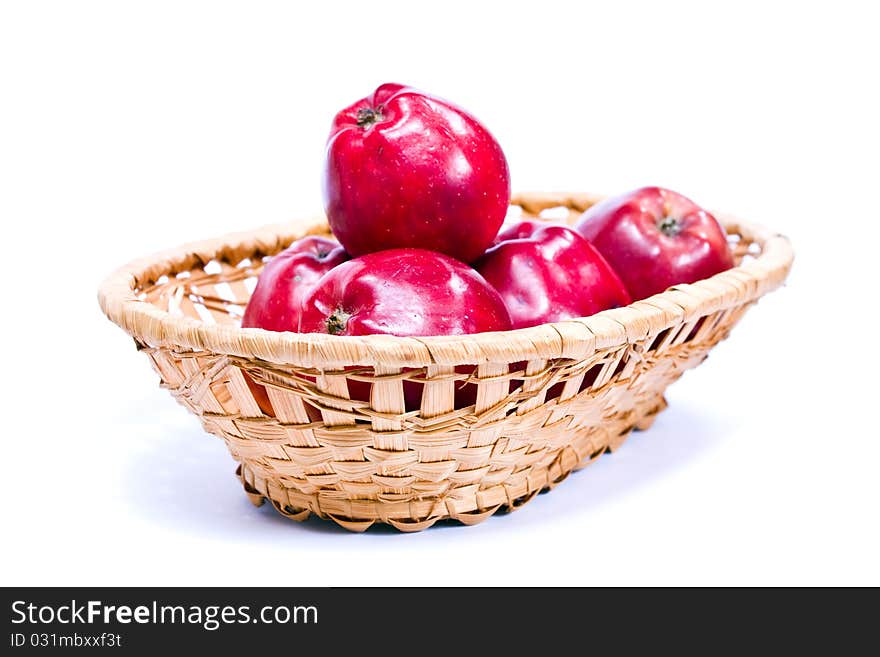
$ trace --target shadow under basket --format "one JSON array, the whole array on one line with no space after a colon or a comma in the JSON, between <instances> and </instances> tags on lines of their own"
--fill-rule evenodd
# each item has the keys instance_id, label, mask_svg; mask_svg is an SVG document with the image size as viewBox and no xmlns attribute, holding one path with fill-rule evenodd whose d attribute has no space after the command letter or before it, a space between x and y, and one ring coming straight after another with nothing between
<instances>
[{"instance_id":1,"label":"shadow under basket","mask_svg":"<svg viewBox=\"0 0 880 657\"><path fill-rule=\"evenodd\" d=\"M148 356L166 389L199 418L207 431L223 438L239 465L237 473L249 498L257 505L268 499L281 514L302 521L312 513L359 532L380 521L405 531L422 530L447 517L474 525L501 509L515 509L606 452L618 448L633 429L646 429L665 406L664 390L686 370L699 364L760 296L784 283L794 257L787 238L725 215L717 215L726 229L738 266L715 276L591 317L507 332L419 338L383 336L347 337L240 329L240 317L265 260L306 234L328 234L325 221L274 226L188 245L133 262L111 275L99 288L99 302L109 318L134 337L138 349ZM572 222L600 197L584 194L525 194L514 197L510 215ZM455 394L468 386L472 394Z\"/></svg>"}]
</instances>

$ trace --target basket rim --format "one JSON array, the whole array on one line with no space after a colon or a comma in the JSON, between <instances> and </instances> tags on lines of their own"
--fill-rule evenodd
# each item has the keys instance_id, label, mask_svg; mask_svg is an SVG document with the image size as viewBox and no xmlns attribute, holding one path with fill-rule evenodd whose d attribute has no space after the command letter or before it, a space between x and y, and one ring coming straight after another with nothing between
<instances>
[{"instance_id":1,"label":"basket rim","mask_svg":"<svg viewBox=\"0 0 880 657\"><path fill-rule=\"evenodd\" d=\"M260 253L274 254L301 236L327 232L326 219L277 224L182 245L128 263L110 274L99 286L98 301L107 317L136 339L152 347L169 346L323 370L355 366L418 367L560 358L585 359L598 350L634 341L709 313L747 303L782 285L793 262L793 251L787 237L725 213L713 213L727 230L761 244L761 253L749 261L696 283L674 286L661 293L620 308L603 311L592 316L507 331L455 336L403 337L382 335L342 336L280 332L205 323L197 319L175 316L134 295L141 283L220 259L235 263ZM606 198L592 193L516 193L510 202L536 214L543 208L563 206L578 210Z\"/></svg>"}]
</instances>

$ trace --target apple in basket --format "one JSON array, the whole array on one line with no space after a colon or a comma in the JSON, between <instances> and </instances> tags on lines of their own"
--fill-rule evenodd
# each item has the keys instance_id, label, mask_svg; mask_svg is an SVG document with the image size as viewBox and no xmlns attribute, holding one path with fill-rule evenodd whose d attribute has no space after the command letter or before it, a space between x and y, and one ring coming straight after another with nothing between
<instances>
[{"instance_id":1,"label":"apple in basket","mask_svg":"<svg viewBox=\"0 0 880 657\"><path fill-rule=\"evenodd\" d=\"M275 331L298 331L301 302L321 276L334 267L350 258L335 239L319 236L308 236L298 240L268 261L261 272L255 289L246 307L242 321L242 328L260 328Z\"/></svg>"},{"instance_id":2,"label":"apple in basket","mask_svg":"<svg viewBox=\"0 0 880 657\"><path fill-rule=\"evenodd\" d=\"M348 255L336 240L320 236L308 236L298 240L268 261L261 272L255 289L246 307L242 321L242 328L260 328L273 331L298 331L302 301L322 275L341 263L349 259ZM266 390L245 373L245 380L263 413L273 414Z\"/></svg>"},{"instance_id":3,"label":"apple in basket","mask_svg":"<svg viewBox=\"0 0 880 657\"><path fill-rule=\"evenodd\" d=\"M353 257L391 248L421 248L442 252L465 262L473 262L490 245L506 215L510 193L508 164L498 143L478 120L454 104L399 84L382 84L375 92L337 113L327 143L323 181L325 209L333 234Z\"/></svg>"},{"instance_id":4,"label":"apple in basket","mask_svg":"<svg viewBox=\"0 0 880 657\"><path fill-rule=\"evenodd\" d=\"M662 292L673 285L696 282L732 267L734 263L724 230L714 217L689 199L673 191L658 187L644 187L603 201L589 208L575 225L576 230L589 240L618 273L633 299L638 300Z\"/></svg>"},{"instance_id":5,"label":"apple in basket","mask_svg":"<svg viewBox=\"0 0 880 657\"><path fill-rule=\"evenodd\" d=\"M593 246L577 232L565 225L528 220L516 223L499 232L494 244L473 266L499 291L510 314L513 328L518 328L588 316L605 309L627 305L630 301L629 294L617 274Z\"/></svg>"},{"instance_id":6,"label":"apple in basket","mask_svg":"<svg viewBox=\"0 0 880 657\"><path fill-rule=\"evenodd\" d=\"M487 283L479 273L467 265L443 254L422 249L393 249L361 256L339 265L323 276L303 302L299 331L346 336L384 334L404 337L461 335L511 329L509 314L498 292ZM409 410L419 409L423 385L406 380L404 384L405 407ZM472 384L457 384L455 407L473 405L477 387ZM369 384L349 380L349 391L352 398L367 401L369 397ZM474 367L462 367L457 372L470 374Z\"/></svg>"}]
</instances>

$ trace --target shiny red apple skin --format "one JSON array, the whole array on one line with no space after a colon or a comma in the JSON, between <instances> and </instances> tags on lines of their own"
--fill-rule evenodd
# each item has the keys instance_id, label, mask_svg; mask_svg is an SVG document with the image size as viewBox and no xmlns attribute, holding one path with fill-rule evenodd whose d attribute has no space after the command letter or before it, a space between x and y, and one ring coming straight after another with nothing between
<instances>
[{"instance_id":1,"label":"shiny red apple skin","mask_svg":"<svg viewBox=\"0 0 880 657\"><path fill-rule=\"evenodd\" d=\"M531 220L524 220L503 229L496 238L495 244L473 265L501 295L510 314L513 328L521 328L547 323L588 316L606 309L628 305L630 296L617 274L593 246L572 228L562 224Z\"/></svg>"},{"instance_id":2,"label":"shiny red apple skin","mask_svg":"<svg viewBox=\"0 0 880 657\"><path fill-rule=\"evenodd\" d=\"M692 283L731 268L734 264L724 229L712 215L689 199L673 191L658 187L644 187L603 201L589 208L575 224L575 229L592 243L617 272L634 300L643 299L677 284Z\"/></svg>"},{"instance_id":3,"label":"shiny red apple skin","mask_svg":"<svg viewBox=\"0 0 880 657\"><path fill-rule=\"evenodd\" d=\"M299 331L300 305L312 287L326 272L350 258L336 240L320 236L308 236L298 240L269 260L262 269L255 289L246 307L242 322L242 328L259 328L275 331Z\"/></svg>"},{"instance_id":4,"label":"shiny red apple skin","mask_svg":"<svg viewBox=\"0 0 880 657\"><path fill-rule=\"evenodd\" d=\"M392 249L354 258L334 268L322 277L303 301L300 332L355 336L382 334L408 337L417 336L458 335L511 329L510 316L500 296L475 270L463 263L443 254L422 249Z\"/></svg>"},{"instance_id":5,"label":"shiny red apple skin","mask_svg":"<svg viewBox=\"0 0 880 657\"><path fill-rule=\"evenodd\" d=\"M323 274L350 258L336 240L320 236L307 236L296 241L284 250L271 258L262 269L256 286L246 307L242 322L242 328L260 328L273 331L298 331L302 300ZM250 375L244 372L245 381L263 413L272 416L274 412L265 387L255 382ZM319 415L306 406L313 420L318 419Z\"/></svg>"},{"instance_id":6,"label":"shiny red apple skin","mask_svg":"<svg viewBox=\"0 0 880 657\"><path fill-rule=\"evenodd\" d=\"M379 86L373 94L340 111L334 119L327 145L323 183L325 210L334 235L352 256L396 248L422 248L442 252L465 262L472 262L490 245L504 219L510 199L510 179L507 161L497 141L477 119L452 103L402 85L389 83Z\"/></svg>"}]
</instances>

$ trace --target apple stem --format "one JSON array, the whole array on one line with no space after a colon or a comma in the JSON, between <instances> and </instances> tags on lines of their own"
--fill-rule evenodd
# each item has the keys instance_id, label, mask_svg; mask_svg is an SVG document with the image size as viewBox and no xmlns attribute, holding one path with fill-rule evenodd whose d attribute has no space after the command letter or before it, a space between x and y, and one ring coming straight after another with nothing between
<instances>
[{"instance_id":1,"label":"apple stem","mask_svg":"<svg viewBox=\"0 0 880 657\"><path fill-rule=\"evenodd\" d=\"M364 128L373 124L382 119L381 106L377 108L367 107L359 109L357 113L356 120L357 126Z\"/></svg>"},{"instance_id":2,"label":"apple stem","mask_svg":"<svg viewBox=\"0 0 880 657\"><path fill-rule=\"evenodd\" d=\"M347 327L347 323L351 316L341 308L338 308L327 318L326 325L328 333L332 335L338 335L344 333Z\"/></svg>"},{"instance_id":3,"label":"apple stem","mask_svg":"<svg viewBox=\"0 0 880 657\"><path fill-rule=\"evenodd\" d=\"M682 227L680 223L676 218L669 216L665 216L657 224L659 230L666 235L672 237L678 234Z\"/></svg>"}]
</instances>

